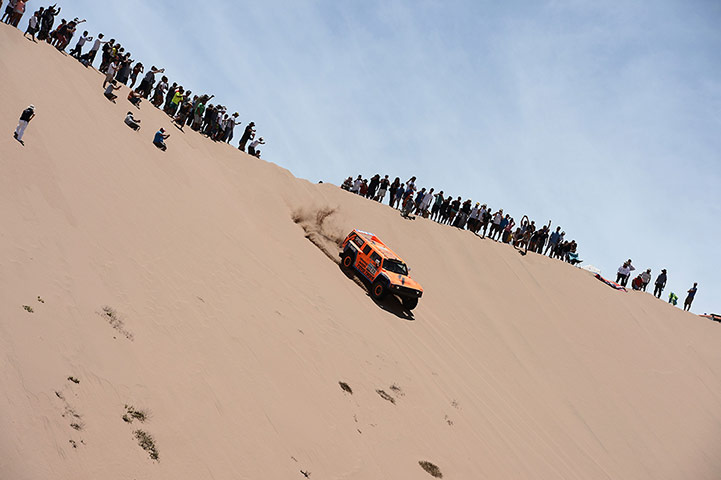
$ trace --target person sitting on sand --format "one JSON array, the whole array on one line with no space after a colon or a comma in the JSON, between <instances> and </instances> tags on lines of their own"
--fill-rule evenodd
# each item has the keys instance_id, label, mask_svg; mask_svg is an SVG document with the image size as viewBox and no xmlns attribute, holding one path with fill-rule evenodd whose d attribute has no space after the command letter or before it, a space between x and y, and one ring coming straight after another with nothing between
<instances>
[{"instance_id":1,"label":"person sitting on sand","mask_svg":"<svg viewBox=\"0 0 721 480\"><path fill-rule=\"evenodd\" d=\"M164 151L168 148L167 147L164 141L165 140L171 135L167 134L166 134L164 129L160 127L160 130L156 133L154 137L153 144L160 149Z\"/></svg>"},{"instance_id":2,"label":"person sitting on sand","mask_svg":"<svg viewBox=\"0 0 721 480\"><path fill-rule=\"evenodd\" d=\"M106 98L116 104L115 100L118 96L113 93L114 90L118 90L121 88L117 85L115 80L112 81L112 82L108 84L107 88L105 90L104 95Z\"/></svg>"},{"instance_id":3,"label":"person sitting on sand","mask_svg":"<svg viewBox=\"0 0 721 480\"><path fill-rule=\"evenodd\" d=\"M35 109L34 105L29 105L28 108L23 111L20 117L19 123L13 135L16 140L24 146L24 142L22 139L24 132L28 125L30 121L34 118L35 114Z\"/></svg>"},{"instance_id":4,"label":"person sitting on sand","mask_svg":"<svg viewBox=\"0 0 721 480\"><path fill-rule=\"evenodd\" d=\"M129 111L124 121L126 125L127 125L134 130L137 131L141 128L140 127L141 120L137 119L134 118L132 112Z\"/></svg>"},{"instance_id":5,"label":"person sitting on sand","mask_svg":"<svg viewBox=\"0 0 721 480\"><path fill-rule=\"evenodd\" d=\"M140 108L140 104L142 100L142 95L138 93L131 89L128 94L127 99L127 100L137 108L139 109Z\"/></svg>"}]
</instances>

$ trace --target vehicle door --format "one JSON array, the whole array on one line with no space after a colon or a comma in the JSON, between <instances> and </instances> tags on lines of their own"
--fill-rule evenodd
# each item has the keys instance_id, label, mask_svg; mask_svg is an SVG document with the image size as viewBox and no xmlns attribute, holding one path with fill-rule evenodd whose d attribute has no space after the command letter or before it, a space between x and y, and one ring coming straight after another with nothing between
<instances>
[{"instance_id":1,"label":"vehicle door","mask_svg":"<svg viewBox=\"0 0 721 480\"><path fill-rule=\"evenodd\" d=\"M358 271L371 280L373 278L370 274L368 269L370 261L370 256L372 251L372 247L367 243L359 252L357 258L356 267Z\"/></svg>"}]
</instances>

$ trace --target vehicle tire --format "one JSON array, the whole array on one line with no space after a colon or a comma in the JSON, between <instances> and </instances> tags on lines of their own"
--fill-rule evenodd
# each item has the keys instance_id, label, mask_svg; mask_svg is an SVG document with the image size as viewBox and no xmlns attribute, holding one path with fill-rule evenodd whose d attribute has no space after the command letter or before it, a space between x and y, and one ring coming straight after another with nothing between
<instances>
[{"instance_id":1,"label":"vehicle tire","mask_svg":"<svg viewBox=\"0 0 721 480\"><path fill-rule=\"evenodd\" d=\"M351 269L354 263L354 257L351 253L347 252L342 256L341 261L341 267L345 269Z\"/></svg>"},{"instance_id":2,"label":"vehicle tire","mask_svg":"<svg viewBox=\"0 0 721 480\"><path fill-rule=\"evenodd\" d=\"M385 283L381 281L377 280L371 285L371 294L374 299L379 300L383 299L387 293L387 289Z\"/></svg>"},{"instance_id":3,"label":"vehicle tire","mask_svg":"<svg viewBox=\"0 0 721 480\"><path fill-rule=\"evenodd\" d=\"M412 310L417 306L418 302L418 298L412 297L404 297L403 296L402 301L403 306L409 310Z\"/></svg>"}]
</instances>

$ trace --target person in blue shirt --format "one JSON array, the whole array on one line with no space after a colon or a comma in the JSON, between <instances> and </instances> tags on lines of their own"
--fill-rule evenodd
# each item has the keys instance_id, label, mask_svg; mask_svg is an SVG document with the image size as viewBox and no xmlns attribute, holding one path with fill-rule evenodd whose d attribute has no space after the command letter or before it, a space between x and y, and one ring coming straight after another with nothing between
<instances>
[{"instance_id":1,"label":"person in blue shirt","mask_svg":"<svg viewBox=\"0 0 721 480\"><path fill-rule=\"evenodd\" d=\"M159 128L161 129L156 133L154 137L153 144L160 149L164 151L168 148L167 147L164 141L165 139L169 138L170 135L165 133L165 131L163 128Z\"/></svg>"},{"instance_id":2,"label":"person in blue shirt","mask_svg":"<svg viewBox=\"0 0 721 480\"><path fill-rule=\"evenodd\" d=\"M552 257L561 237L560 231L562 227L558 226L556 230L550 234L549 241L545 251L544 255L548 254L549 250L551 251L551 255Z\"/></svg>"}]
</instances>

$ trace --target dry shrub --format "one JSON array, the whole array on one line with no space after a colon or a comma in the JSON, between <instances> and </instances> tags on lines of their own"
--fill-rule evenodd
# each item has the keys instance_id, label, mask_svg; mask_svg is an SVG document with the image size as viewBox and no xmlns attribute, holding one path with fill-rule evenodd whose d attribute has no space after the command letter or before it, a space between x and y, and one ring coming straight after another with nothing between
<instances>
[{"instance_id":1,"label":"dry shrub","mask_svg":"<svg viewBox=\"0 0 721 480\"><path fill-rule=\"evenodd\" d=\"M436 478L444 478L439 468L434 464L430 462L426 461L418 461L419 465L429 474Z\"/></svg>"}]
</instances>

